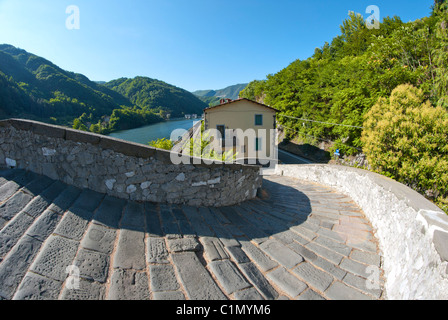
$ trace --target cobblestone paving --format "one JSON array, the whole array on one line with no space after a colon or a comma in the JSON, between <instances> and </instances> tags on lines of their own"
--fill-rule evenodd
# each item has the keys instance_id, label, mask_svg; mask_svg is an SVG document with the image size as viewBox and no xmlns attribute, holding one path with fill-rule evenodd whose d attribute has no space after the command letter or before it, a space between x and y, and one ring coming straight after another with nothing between
<instances>
[{"instance_id":1,"label":"cobblestone paving","mask_svg":"<svg viewBox=\"0 0 448 320\"><path fill-rule=\"evenodd\" d=\"M244 299L383 299L381 272L381 259L371 227L360 209L347 197L322 186L284 177L273 176L265 177L263 190L257 199L237 206L218 208L198 208L183 206L131 202L114 198L88 190L81 190L35 174L18 170L2 170L0 174L0 299L160 299L164 300L199 299Z\"/></svg>"}]
</instances>

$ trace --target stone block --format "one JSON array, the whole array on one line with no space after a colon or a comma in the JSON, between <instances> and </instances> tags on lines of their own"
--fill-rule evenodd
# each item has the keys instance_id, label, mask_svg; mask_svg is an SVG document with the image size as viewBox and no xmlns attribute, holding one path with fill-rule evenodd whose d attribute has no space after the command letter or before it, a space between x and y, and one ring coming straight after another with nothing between
<instances>
[{"instance_id":1,"label":"stone block","mask_svg":"<svg viewBox=\"0 0 448 320\"><path fill-rule=\"evenodd\" d=\"M123 217L121 221L121 227L126 229L137 230L143 232L145 223L144 218L144 204L136 202L130 201L126 205Z\"/></svg>"},{"instance_id":2,"label":"stone block","mask_svg":"<svg viewBox=\"0 0 448 320\"><path fill-rule=\"evenodd\" d=\"M47 278L40 275L28 272L21 283L18 289L13 298L13 300L57 300L62 286L62 282Z\"/></svg>"},{"instance_id":3,"label":"stone block","mask_svg":"<svg viewBox=\"0 0 448 320\"><path fill-rule=\"evenodd\" d=\"M84 143L88 143L94 145L98 145L100 141L102 136L100 135L82 131L71 129L66 129L66 140L75 142Z\"/></svg>"},{"instance_id":4,"label":"stone block","mask_svg":"<svg viewBox=\"0 0 448 320\"><path fill-rule=\"evenodd\" d=\"M260 300L264 300L263 296L254 288L249 288L242 291L236 292L234 296L236 300L242 300L249 301L253 300L257 301Z\"/></svg>"},{"instance_id":5,"label":"stone block","mask_svg":"<svg viewBox=\"0 0 448 320\"><path fill-rule=\"evenodd\" d=\"M191 251L196 252L200 250L201 246L199 242L194 238L182 238L180 239L168 239L168 245L169 251L174 253L178 252L182 252Z\"/></svg>"},{"instance_id":6,"label":"stone block","mask_svg":"<svg viewBox=\"0 0 448 320\"><path fill-rule=\"evenodd\" d=\"M250 262L250 260L242 249L238 246L231 246L226 248L226 249L230 254L230 255L235 262L240 263L245 263Z\"/></svg>"},{"instance_id":7,"label":"stone block","mask_svg":"<svg viewBox=\"0 0 448 320\"><path fill-rule=\"evenodd\" d=\"M150 263L165 264L170 263L168 259L169 255L168 250L167 250L164 238L156 238L150 237L146 239L147 243L147 261Z\"/></svg>"},{"instance_id":8,"label":"stone block","mask_svg":"<svg viewBox=\"0 0 448 320\"><path fill-rule=\"evenodd\" d=\"M179 291L171 291L169 292L153 292L153 300L172 301L178 301L185 300L185 297L183 293Z\"/></svg>"},{"instance_id":9,"label":"stone block","mask_svg":"<svg viewBox=\"0 0 448 320\"><path fill-rule=\"evenodd\" d=\"M109 265L109 256L105 254L84 249L80 249L73 264L79 268L79 275L84 278L102 283L106 283L108 273Z\"/></svg>"},{"instance_id":10,"label":"stone block","mask_svg":"<svg viewBox=\"0 0 448 320\"><path fill-rule=\"evenodd\" d=\"M295 277L284 268L280 267L268 273L267 276L275 285L291 297L293 298L297 296L301 293L308 288L306 284Z\"/></svg>"},{"instance_id":11,"label":"stone block","mask_svg":"<svg viewBox=\"0 0 448 320\"><path fill-rule=\"evenodd\" d=\"M59 126L51 125L35 122L34 122L31 129L33 133L37 134L41 136L45 136L47 138L51 138L64 139L66 134L66 128Z\"/></svg>"},{"instance_id":12,"label":"stone block","mask_svg":"<svg viewBox=\"0 0 448 320\"><path fill-rule=\"evenodd\" d=\"M372 282L371 279L367 279L348 273L344 279L344 283L361 291L365 293L367 293L373 296L377 299L381 298L382 290L382 283Z\"/></svg>"},{"instance_id":13,"label":"stone block","mask_svg":"<svg viewBox=\"0 0 448 320\"><path fill-rule=\"evenodd\" d=\"M80 241L82 238L92 216L93 212L83 210L78 208L71 208L63 217L61 221L57 226L54 233L73 240Z\"/></svg>"},{"instance_id":14,"label":"stone block","mask_svg":"<svg viewBox=\"0 0 448 320\"><path fill-rule=\"evenodd\" d=\"M439 230L435 230L434 233L433 241L434 245L442 260L443 261L448 261L448 234L447 232L443 232Z\"/></svg>"},{"instance_id":15,"label":"stone block","mask_svg":"<svg viewBox=\"0 0 448 320\"><path fill-rule=\"evenodd\" d=\"M298 276L306 283L318 290L318 291L323 292L330 286L334 279L331 275L321 270L316 268L309 263L305 262L294 268L293 272Z\"/></svg>"},{"instance_id":16,"label":"stone block","mask_svg":"<svg viewBox=\"0 0 448 320\"><path fill-rule=\"evenodd\" d=\"M146 269L145 256L145 236L144 232L137 231L125 229L121 229L118 242L113 264L115 268L142 270Z\"/></svg>"},{"instance_id":17,"label":"stone block","mask_svg":"<svg viewBox=\"0 0 448 320\"><path fill-rule=\"evenodd\" d=\"M203 244L205 254L209 261L214 261L226 259L229 259L229 256L220 240L216 238L210 237L204 237L200 239Z\"/></svg>"},{"instance_id":18,"label":"stone block","mask_svg":"<svg viewBox=\"0 0 448 320\"><path fill-rule=\"evenodd\" d=\"M104 226L103 225L91 224L88 229L86 234L81 241L81 245L83 248L103 253L108 255L112 253L116 237L117 230L111 229Z\"/></svg>"},{"instance_id":19,"label":"stone block","mask_svg":"<svg viewBox=\"0 0 448 320\"><path fill-rule=\"evenodd\" d=\"M110 196L106 196L97 210L94 215L93 218L94 223L103 225L107 227L116 229L119 227L119 223L121 219L123 214L123 210L126 204L126 201L122 199L118 199Z\"/></svg>"},{"instance_id":20,"label":"stone block","mask_svg":"<svg viewBox=\"0 0 448 320\"><path fill-rule=\"evenodd\" d=\"M146 217L146 231L150 237L159 237L163 236L163 234L159 218L156 210L154 206L148 203L146 203L145 211Z\"/></svg>"},{"instance_id":21,"label":"stone block","mask_svg":"<svg viewBox=\"0 0 448 320\"><path fill-rule=\"evenodd\" d=\"M0 217L6 220L10 220L17 214L31 201L33 197L31 195L21 192L17 192L6 202L1 205L0 208Z\"/></svg>"},{"instance_id":22,"label":"stone block","mask_svg":"<svg viewBox=\"0 0 448 320\"><path fill-rule=\"evenodd\" d=\"M303 261L303 257L297 253L285 246L279 242L274 240L268 240L260 245L260 248L268 255L282 265L288 269L290 269L294 267Z\"/></svg>"},{"instance_id":23,"label":"stone block","mask_svg":"<svg viewBox=\"0 0 448 320\"><path fill-rule=\"evenodd\" d=\"M278 263L276 262L270 258L262 251L257 247L250 242L248 241L241 241L243 251L256 263L261 270L265 272L270 270L278 266Z\"/></svg>"},{"instance_id":24,"label":"stone block","mask_svg":"<svg viewBox=\"0 0 448 320\"><path fill-rule=\"evenodd\" d=\"M183 286L190 300L226 300L226 297L219 288L216 283L205 268L201 263L195 253L191 252L187 252L183 253L177 253L172 255L172 259Z\"/></svg>"},{"instance_id":25,"label":"stone block","mask_svg":"<svg viewBox=\"0 0 448 320\"><path fill-rule=\"evenodd\" d=\"M28 202L27 206L22 210L34 218L38 216L44 212L46 208L50 206L51 202L50 200L40 195L36 197L29 203Z\"/></svg>"},{"instance_id":26,"label":"stone block","mask_svg":"<svg viewBox=\"0 0 448 320\"><path fill-rule=\"evenodd\" d=\"M94 212L98 207L103 199L105 195L91 190L86 189L81 192L78 198L72 206L89 212Z\"/></svg>"},{"instance_id":27,"label":"stone block","mask_svg":"<svg viewBox=\"0 0 448 320\"><path fill-rule=\"evenodd\" d=\"M0 265L0 292L6 299L11 299L14 293L18 287L30 265L41 247L42 242L28 236L23 236L7 257Z\"/></svg>"},{"instance_id":28,"label":"stone block","mask_svg":"<svg viewBox=\"0 0 448 320\"><path fill-rule=\"evenodd\" d=\"M114 271L111 277L111 281L108 295L108 300L150 300L150 295L148 282L148 278L145 272L138 272L134 270L125 270L119 269Z\"/></svg>"},{"instance_id":29,"label":"stone block","mask_svg":"<svg viewBox=\"0 0 448 320\"><path fill-rule=\"evenodd\" d=\"M297 296L297 300L301 300L316 301L321 301L326 299L311 289L308 289L298 297Z\"/></svg>"},{"instance_id":30,"label":"stone block","mask_svg":"<svg viewBox=\"0 0 448 320\"><path fill-rule=\"evenodd\" d=\"M340 263L339 267L343 269L356 275L358 275L362 277L367 278L370 276L370 272L369 274L368 269L369 266L347 258L343 258L345 259Z\"/></svg>"},{"instance_id":31,"label":"stone block","mask_svg":"<svg viewBox=\"0 0 448 320\"><path fill-rule=\"evenodd\" d=\"M62 292L61 296L61 300L74 300L78 301L80 300L85 301L90 300L88 301L93 301L104 300L106 295L106 285L96 282L94 282L81 278L79 280L79 289L68 289L66 285Z\"/></svg>"},{"instance_id":32,"label":"stone block","mask_svg":"<svg viewBox=\"0 0 448 320\"><path fill-rule=\"evenodd\" d=\"M325 294L329 299L336 300L373 300L373 297L367 295L362 293L361 292L342 283L337 281L335 281L328 289L325 293Z\"/></svg>"},{"instance_id":33,"label":"stone block","mask_svg":"<svg viewBox=\"0 0 448 320\"><path fill-rule=\"evenodd\" d=\"M210 263L210 268L228 295L240 290L247 288L251 286L241 274L234 264L229 260L223 260L221 261L214 261Z\"/></svg>"},{"instance_id":34,"label":"stone block","mask_svg":"<svg viewBox=\"0 0 448 320\"><path fill-rule=\"evenodd\" d=\"M156 150L152 148L139 144L129 142L118 139L116 139L109 137L102 136L100 140L99 145L102 149L109 149L127 156L136 157L140 157L145 159L155 156Z\"/></svg>"},{"instance_id":35,"label":"stone block","mask_svg":"<svg viewBox=\"0 0 448 320\"><path fill-rule=\"evenodd\" d=\"M78 197L81 192L81 190L73 186L68 186L52 203L49 207L48 209L53 211L61 215L71 206Z\"/></svg>"},{"instance_id":36,"label":"stone block","mask_svg":"<svg viewBox=\"0 0 448 320\"><path fill-rule=\"evenodd\" d=\"M178 290L180 287L175 275L174 268L170 265L150 265L150 283L151 291L155 292L174 291Z\"/></svg>"},{"instance_id":37,"label":"stone block","mask_svg":"<svg viewBox=\"0 0 448 320\"><path fill-rule=\"evenodd\" d=\"M332 250L313 242L306 244L305 247L320 256L328 260L337 265L341 262L344 257L340 254Z\"/></svg>"},{"instance_id":38,"label":"stone block","mask_svg":"<svg viewBox=\"0 0 448 320\"><path fill-rule=\"evenodd\" d=\"M22 211L13 218L0 232L0 258L5 256L18 241L31 224L33 223L34 219L30 216Z\"/></svg>"},{"instance_id":39,"label":"stone block","mask_svg":"<svg viewBox=\"0 0 448 320\"><path fill-rule=\"evenodd\" d=\"M269 300L273 300L277 298L278 294L276 291L267 280L264 276L252 262L241 264L239 266L245 276L258 291L262 294L265 299Z\"/></svg>"},{"instance_id":40,"label":"stone block","mask_svg":"<svg viewBox=\"0 0 448 320\"><path fill-rule=\"evenodd\" d=\"M40 216L40 217L36 219L32 225L26 232L27 235L43 242L52 234L57 225L61 219L60 215L50 210L45 210Z\"/></svg>"},{"instance_id":41,"label":"stone block","mask_svg":"<svg viewBox=\"0 0 448 320\"><path fill-rule=\"evenodd\" d=\"M71 265L73 260L75 257L78 247L78 242L58 236L51 236L46 242L42 249L31 266L30 270L34 272L58 281L64 281L68 275L66 269Z\"/></svg>"},{"instance_id":42,"label":"stone block","mask_svg":"<svg viewBox=\"0 0 448 320\"><path fill-rule=\"evenodd\" d=\"M371 265L375 266L380 267L381 263L381 258L378 254L369 252L365 252L360 250L354 249L350 256L350 258L356 261L363 263L367 265Z\"/></svg>"}]
</instances>

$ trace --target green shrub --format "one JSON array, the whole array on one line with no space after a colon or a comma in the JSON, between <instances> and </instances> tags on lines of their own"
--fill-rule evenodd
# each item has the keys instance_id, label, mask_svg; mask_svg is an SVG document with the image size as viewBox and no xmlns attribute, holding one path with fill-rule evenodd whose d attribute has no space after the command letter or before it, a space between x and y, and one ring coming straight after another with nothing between
<instances>
[{"instance_id":1,"label":"green shrub","mask_svg":"<svg viewBox=\"0 0 448 320\"><path fill-rule=\"evenodd\" d=\"M364 150L370 164L374 170L409 186L434 201L447 212L448 204L448 112L442 107L433 107L429 101L425 101L423 91L410 85L401 85L394 89L389 98L380 98L376 104L365 115L364 129L361 140L364 144Z\"/></svg>"},{"instance_id":2,"label":"green shrub","mask_svg":"<svg viewBox=\"0 0 448 320\"><path fill-rule=\"evenodd\" d=\"M165 138L161 138L163 139L158 139L154 141L149 142L149 144L150 146L155 148L167 150L171 150L172 149L174 144L173 143L172 141Z\"/></svg>"}]
</instances>

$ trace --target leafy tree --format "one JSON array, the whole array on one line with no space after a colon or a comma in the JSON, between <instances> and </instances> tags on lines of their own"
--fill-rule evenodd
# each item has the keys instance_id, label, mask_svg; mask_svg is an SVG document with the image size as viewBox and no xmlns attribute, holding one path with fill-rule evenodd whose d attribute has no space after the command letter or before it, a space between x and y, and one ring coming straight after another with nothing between
<instances>
[{"instance_id":1,"label":"leafy tree","mask_svg":"<svg viewBox=\"0 0 448 320\"><path fill-rule=\"evenodd\" d=\"M171 114L174 117L180 117L186 114L202 114L202 112L208 105L191 93L187 91L158 80L145 77L137 77L132 79L124 78L117 79L104 84L107 88L115 91L129 99L134 105L142 109L154 109L158 108L163 110L163 112Z\"/></svg>"},{"instance_id":2,"label":"leafy tree","mask_svg":"<svg viewBox=\"0 0 448 320\"><path fill-rule=\"evenodd\" d=\"M101 121L97 122L99 123L93 124L91 125L89 129L89 131L95 133L100 134L102 132L102 128Z\"/></svg>"},{"instance_id":3,"label":"leafy tree","mask_svg":"<svg viewBox=\"0 0 448 320\"><path fill-rule=\"evenodd\" d=\"M130 129L163 120L155 113L172 113L172 117L181 116L185 113L193 113L200 114L207 105L192 94L184 90L154 79L139 77L132 79L119 79L102 85L91 81L86 76L63 70L49 61L22 50L9 45L0 45L0 118L12 117L29 118L43 121L52 122L51 118L57 119L58 123L84 130L90 129L94 132L108 133L114 130ZM109 116L112 121L108 124L101 120Z\"/></svg>"},{"instance_id":4,"label":"leafy tree","mask_svg":"<svg viewBox=\"0 0 448 320\"><path fill-rule=\"evenodd\" d=\"M240 95L270 105L281 111L278 120L290 135L310 137L317 141L322 140L334 142L334 148L340 148L345 155L359 153L363 146L361 139L363 116L375 103L379 97L388 97L398 85L409 83L422 89L427 97L434 103L442 97L447 77L441 67L446 64L446 46L435 37L435 28L441 17L431 17L404 24L399 17L385 17L380 25L380 29L368 30L361 14L350 13L349 17L341 24L341 34L315 51L313 56L305 60L297 60L284 69L275 74L268 75L266 80L252 81ZM441 46L440 51L434 52L437 45ZM343 124L345 126L336 126L327 123ZM435 88L440 88L438 93L434 93ZM299 119L313 120L304 121Z\"/></svg>"},{"instance_id":5,"label":"leafy tree","mask_svg":"<svg viewBox=\"0 0 448 320\"><path fill-rule=\"evenodd\" d=\"M446 10L448 4L444 1L436 1L436 10L434 14L438 17L438 21L436 25L435 38L435 45L433 50L434 60L436 67L434 71L435 75L434 86L435 92L436 90L437 103L448 109L448 67L447 63L448 59L448 10Z\"/></svg>"},{"instance_id":6,"label":"leafy tree","mask_svg":"<svg viewBox=\"0 0 448 320\"><path fill-rule=\"evenodd\" d=\"M364 151L371 166L378 172L405 184L434 200L442 207L448 210L448 113L443 107L433 107L429 101L425 100L425 96L422 90L410 85L400 85L394 90L389 98L380 98L365 116L364 129L362 136L362 140L364 144Z\"/></svg>"},{"instance_id":7,"label":"leafy tree","mask_svg":"<svg viewBox=\"0 0 448 320\"><path fill-rule=\"evenodd\" d=\"M155 148L167 150L171 150L173 148L174 144L171 140L164 138L160 139L158 139L154 141L149 142L149 144L150 146Z\"/></svg>"}]
</instances>

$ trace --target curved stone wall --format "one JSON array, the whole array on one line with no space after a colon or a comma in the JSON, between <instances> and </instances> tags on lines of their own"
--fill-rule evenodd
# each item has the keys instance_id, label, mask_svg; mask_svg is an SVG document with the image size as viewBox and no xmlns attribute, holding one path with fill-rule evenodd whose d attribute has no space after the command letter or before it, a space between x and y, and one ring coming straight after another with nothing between
<instances>
[{"instance_id":1,"label":"curved stone wall","mask_svg":"<svg viewBox=\"0 0 448 320\"><path fill-rule=\"evenodd\" d=\"M0 121L0 166L20 168L35 172L80 188L86 188L113 196L138 201L162 202L195 206L224 206L238 203L254 198L262 183L259 167L236 164L206 163L200 159L184 157L183 164L175 165L171 162L170 152L113 138L27 120L11 119Z\"/></svg>"},{"instance_id":2,"label":"curved stone wall","mask_svg":"<svg viewBox=\"0 0 448 320\"><path fill-rule=\"evenodd\" d=\"M448 299L448 216L439 208L419 194L406 186L388 178L368 171L348 167L328 165L279 165L276 169L277 174L315 182L332 187L350 196L363 210L375 229L384 260L383 265L386 281L385 287L388 299Z\"/></svg>"}]
</instances>

